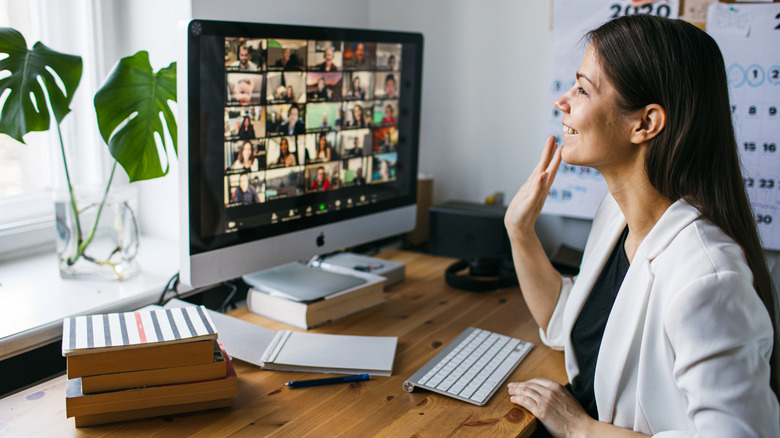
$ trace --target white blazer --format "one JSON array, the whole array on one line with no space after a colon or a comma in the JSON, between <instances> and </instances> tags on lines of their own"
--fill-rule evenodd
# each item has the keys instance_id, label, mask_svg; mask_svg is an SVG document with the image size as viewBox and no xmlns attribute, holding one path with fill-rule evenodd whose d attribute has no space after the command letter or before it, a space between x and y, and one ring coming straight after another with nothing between
<instances>
[{"instance_id":1,"label":"white blazer","mask_svg":"<svg viewBox=\"0 0 780 438\"><path fill-rule=\"evenodd\" d=\"M679 200L669 208L639 246L619 291L605 328L594 376L594 390L600 420L657 437L780 437L780 406L769 385L770 373L768 360L773 345L773 331L769 315L752 286L752 275L740 247L717 227L701 218L700 211ZM566 368L570 382L579 374L569 335L583 305L626 224L625 219L612 196L607 195L596 214L583 258L580 273L575 282L565 278L558 302L546 331L540 330L542 341L550 347L564 349Z\"/></svg>"}]
</instances>

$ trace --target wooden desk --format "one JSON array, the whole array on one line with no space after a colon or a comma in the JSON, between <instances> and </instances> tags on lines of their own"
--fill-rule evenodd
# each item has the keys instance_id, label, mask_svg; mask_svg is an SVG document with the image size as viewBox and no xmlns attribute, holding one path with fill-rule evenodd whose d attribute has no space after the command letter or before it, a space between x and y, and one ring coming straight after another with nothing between
<instances>
[{"instance_id":1,"label":"wooden desk","mask_svg":"<svg viewBox=\"0 0 780 438\"><path fill-rule=\"evenodd\" d=\"M386 290L387 301L379 306L322 326L312 332L357 335L397 336L399 340L392 377L375 377L365 382L298 389L283 388L283 382L324 376L319 374L266 371L238 360L234 361L239 377L239 394L230 408L76 429L73 419L65 416L65 377L61 376L0 400L0 436L222 436L351 436L358 437L381 436L528 436L535 428L535 420L531 414L511 403L505 390L500 389L485 407L479 407L424 390L407 393L402 388L402 383L466 327L474 326L531 341L536 346L510 377L509 382L541 376L561 382L566 380L562 354L540 344L537 328L517 288L482 294L460 291L446 286L442 275L453 259L393 250L380 255L385 258L406 263L406 280ZM232 315L275 330L291 327L250 313L244 308L233 311Z\"/></svg>"}]
</instances>

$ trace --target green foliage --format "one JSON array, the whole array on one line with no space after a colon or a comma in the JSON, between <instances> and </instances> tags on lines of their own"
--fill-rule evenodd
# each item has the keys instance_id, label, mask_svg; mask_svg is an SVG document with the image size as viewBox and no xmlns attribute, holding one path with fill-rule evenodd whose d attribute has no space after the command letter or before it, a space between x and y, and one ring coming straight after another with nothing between
<instances>
[{"instance_id":1,"label":"green foliage","mask_svg":"<svg viewBox=\"0 0 780 438\"><path fill-rule=\"evenodd\" d=\"M23 143L23 136L32 131L46 131L50 125L50 114L46 99L47 95L56 121L59 124L70 111L70 105L82 74L82 61L80 57L56 52L39 42L34 45L32 50L28 50L25 39L20 32L10 28L0 28L0 53L8 55L0 61L0 71L9 71L10 75L0 79L0 95L7 94L7 99L0 110L0 131ZM58 84L55 75L59 78L64 90Z\"/></svg>"},{"instance_id":2,"label":"green foliage","mask_svg":"<svg viewBox=\"0 0 780 438\"><path fill-rule=\"evenodd\" d=\"M165 120L172 146L176 152L177 128L175 117L169 105L170 101L176 102L176 66L175 62L155 73L150 65L148 53L143 50L132 56L121 59L95 97L94 101L99 129L102 137L107 144L112 155L123 167L132 181L145 180L163 176L168 173L167 158L164 170L156 147L155 134L165 143L166 138L161 118Z\"/></svg>"},{"instance_id":3,"label":"green foliage","mask_svg":"<svg viewBox=\"0 0 780 438\"><path fill-rule=\"evenodd\" d=\"M0 28L0 94L5 100L0 109L0 131L23 143L23 136L32 131L47 131L51 125L50 109L54 113L75 226L73 231L78 243L75 253L67 257L68 264L73 264L82 256L92 240L118 163L126 170L131 182L161 177L167 174L169 158L165 146L166 138L161 118L165 121L172 147L176 154L177 124L169 103L176 100L176 66L175 62L155 73L150 66L148 52L141 51L132 56L121 59L95 97L94 101L99 130L112 155L116 159L93 225L87 233L83 233L60 128L61 122L70 111L70 105L82 74L82 57L55 52L38 41L30 51L22 34L12 28ZM155 135L159 136L165 156L165 169L163 169ZM111 263L91 260L97 263Z\"/></svg>"}]
</instances>

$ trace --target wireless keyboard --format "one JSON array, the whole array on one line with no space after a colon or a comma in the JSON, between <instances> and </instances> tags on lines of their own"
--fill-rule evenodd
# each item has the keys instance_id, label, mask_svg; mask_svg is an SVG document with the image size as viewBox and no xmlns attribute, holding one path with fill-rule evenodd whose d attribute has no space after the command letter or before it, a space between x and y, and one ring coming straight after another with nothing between
<instances>
[{"instance_id":1,"label":"wireless keyboard","mask_svg":"<svg viewBox=\"0 0 780 438\"><path fill-rule=\"evenodd\" d=\"M416 386L483 407L512 372L532 349L533 344L514 338L470 326L460 334L405 382L402 387L408 392L412 392Z\"/></svg>"}]
</instances>

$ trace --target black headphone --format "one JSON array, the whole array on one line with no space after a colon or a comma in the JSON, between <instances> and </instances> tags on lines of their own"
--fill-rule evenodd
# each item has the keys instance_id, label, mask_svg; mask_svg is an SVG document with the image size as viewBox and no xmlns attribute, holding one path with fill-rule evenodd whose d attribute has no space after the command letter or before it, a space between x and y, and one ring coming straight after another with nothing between
<instances>
[{"instance_id":1,"label":"black headphone","mask_svg":"<svg viewBox=\"0 0 780 438\"><path fill-rule=\"evenodd\" d=\"M447 284L453 287L464 290L474 292L485 292L513 286L519 284L517 278L512 261L504 257L478 257L473 259L462 259L448 267L445 272L445 279ZM493 279L485 280L458 275L464 268L469 268L469 275L479 277L494 277Z\"/></svg>"}]
</instances>

